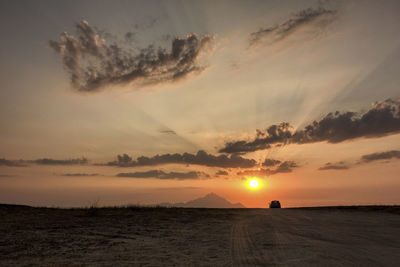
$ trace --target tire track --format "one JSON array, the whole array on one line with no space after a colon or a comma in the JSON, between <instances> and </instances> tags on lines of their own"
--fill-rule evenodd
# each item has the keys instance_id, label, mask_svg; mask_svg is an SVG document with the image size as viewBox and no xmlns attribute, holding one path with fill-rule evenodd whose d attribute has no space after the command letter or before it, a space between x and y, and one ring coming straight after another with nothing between
<instances>
[{"instance_id":1,"label":"tire track","mask_svg":"<svg viewBox=\"0 0 400 267\"><path fill-rule=\"evenodd\" d=\"M254 220L247 219L243 219L234 223L231 229L231 258L232 266L267 266L271 263L267 259L262 247L256 246L254 240L249 232L254 224Z\"/></svg>"}]
</instances>

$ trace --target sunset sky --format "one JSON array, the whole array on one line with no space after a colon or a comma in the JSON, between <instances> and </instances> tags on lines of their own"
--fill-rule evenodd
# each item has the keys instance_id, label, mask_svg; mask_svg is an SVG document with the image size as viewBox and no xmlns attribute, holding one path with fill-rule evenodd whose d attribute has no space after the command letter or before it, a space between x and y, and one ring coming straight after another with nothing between
<instances>
[{"instance_id":1,"label":"sunset sky","mask_svg":"<svg viewBox=\"0 0 400 267\"><path fill-rule=\"evenodd\" d=\"M270 200L279 199L284 207L330 205L400 204L400 1L101 1L13 1L1 0L0 5L0 144L0 202L41 206L87 206L96 202L100 205L153 204L164 202L184 202L213 192L232 202L241 202L247 207L265 207ZM260 187L251 190L246 184L251 177L259 178Z\"/></svg>"}]
</instances>

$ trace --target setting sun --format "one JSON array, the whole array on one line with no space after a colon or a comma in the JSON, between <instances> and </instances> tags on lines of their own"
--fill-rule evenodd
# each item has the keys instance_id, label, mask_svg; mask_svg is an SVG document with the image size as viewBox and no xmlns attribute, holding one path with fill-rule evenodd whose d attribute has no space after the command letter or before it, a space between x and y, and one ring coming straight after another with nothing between
<instances>
[{"instance_id":1,"label":"setting sun","mask_svg":"<svg viewBox=\"0 0 400 267\"><path fill-rule=\"evenodd\" d=\"M257 188L259 186L259 182L255 179L252 179L250 182L250 186L254 188Z\"/></svg>"},{"instance_id":2,"label":"setting sun","mask_svg":"<svg viewBox=\"0 0 400 267\"><path fill-rule=\"evenodd\" d=\"M259 181L255 178L254 178L250 179L250 180L248 184L250 188L255 189L259 187L260 185Z\"/></svg>"}]
</instances>

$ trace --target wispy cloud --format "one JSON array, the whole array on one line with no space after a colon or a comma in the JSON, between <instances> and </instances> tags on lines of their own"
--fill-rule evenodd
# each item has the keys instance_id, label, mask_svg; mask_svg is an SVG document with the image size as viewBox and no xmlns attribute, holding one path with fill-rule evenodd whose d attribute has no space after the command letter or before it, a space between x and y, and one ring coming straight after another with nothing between
<instances>
[{"instance_id":1,"label":"wispy cloud","mask_svg":"<svg viewBox=\"0 0 400 267\"><path fill-rule=\"evenodd\" d=\"M168 179L177 179L179 180L192 179L209 178L209 175L203 172L189 171L191 172L165 172L161 170L150 170L148 171L143 172L139 172L121 173L117 174L118 177L141 178L147 178Z\"/></svg>"},{"instance_id":2,"label":"wispy cloud","mask_svg":"<svg viewBox=\"0 0 400 267\"><path fill-rule=\"evenodd\" d=\"M22 161L8 160L4 158L0 158L0 166L17 167L24 167L27 165L24 165Z\"/></svg>"},{"instance_id":3,"label":"wispy cloud","mask_svg":"<svg viewBox=\"0 0 400 267\"><path fill-rule=\"evenodd\" d=\"M229 155L231 156L222 155L216 156L200 150L195 154L186 153L180 154L177 153L173 154L166 154L158 155L151 157L147 157L143 156L139 157L135 160L126 154L118 155L117 161L110 162L106 165L115 166L125 167L142 166L152 166L164 164L193 164L207 166L211 167L234 168L249 168L254 167L257 163L254 159L250 159L244 158L238 155Z\"/></svg>"},{"instance_id":4,"label":"wispy cloud","mask_svg":"<svg viewBox=\"0 0 400 267\"><path fill-rule=\"evenodd\" d=\"M61 160L57 159L46 158L38 159L31 162L42 165L84 165L88 164L88 159L87 159L83 157L82 158L70 159L65 159Z\"/></svg>"},{"instance_id":5,"label":"wispy cloud","mask_svg":"<svg viewBox=\"0 0 400 267\"><path fill-rule=\"evenodd\" d=\"M244 176L260 176L262 177L274 175L280 173L289 173L293 171L293 169L298 167L298 165L293 161L284 161L275 168L264 168L248 170L241 171L237 173L237 175Z\"/></svg>"},{"instance_id":6,"label":"wispy cloud","mask_svg":"<svg viewBox=\"0 0 400 267\"><path fill-rule=\"evenodd\" d=\"M331 163L329 162L327 163L323 166L318 169L320 170L346 170L350 168L352 166L347 163L343 162L345 161L339 161L341 162Z\"/></svg>"},{"instance_id":7,"label":"wispy cloud","mask_svg":"<svg viewBox=\"0 0 400 267\"><path fill-rule=\"evenodd\" d=\"M285 21L277 25L265 28L261 28L257 31L250 34L250 46L253 46L257 44L264 44L269 45L280 41L291 35L293 35L301 29L308 26L313 28L308 33L312 37L317 34L325 28L330 23L335 20L335 16L338 11L330 10L320 7L315 9L313 8L309 8L296 13L291 17Z\"/></svg>"},{"instance_id":8,"label":"wispy cloud","mask_svg":"<svg viewBox=\"0 0 400 267\"><path fill-rule=\"evenodd\" d=\"M356 162L352 162L354 163L342 161L335 163L327 163L323 166L318 169L321 170L344 170L349 169L362 164L367 164L378 161L396 159L400 159L400 151L398 150L390 150L392 151L378 152L364 155Z\"/></svg>"},{"instance_id":9,"label":"wispy cloud","mask_svg":"<svg viewBox=\"0 0 400 267\"><path fill-rule=\"evenodd\" d=\"M170 135L176 135L176 132L172 130L166 129L164 130L159 130L160 133Z\"/></svg>"},{"instance_id":10,"label":"wispy cloud","mask_svg":"<svg viewBox=\"0 0 400 267\"><path fill-rule=\"evenodd\" d=\"M60 37L60 41L49 41L49 46L55 51L61 55L63 61L63 65L70 75L71 83L74 88L82 92L92 92L97 91L103 87L111 85L124 85L131 84L137 87L153 84L176 81L186 77L190 74L197 74L203 71L207 67L199 65L198 61L202 53L212 46L208 45L213 41L213 36L205 36L199 37L195 34L190 34L183 38L173 37L170 50L163 48L150 45L142 49L135 47L125 47L117 43L109 44L106 41L86 20L76 23L76 37L64 31ZM129 33L125 37L129 39L135 37ZM132 48L140 51L136 53L132 52Z\"/></svg>"},{"instance_id":11,"label":"wispy cloud","mask_svg":"<svg viewBox=\"0 0 400 267\"><path fill-rule=\"evenodd\" d=\"M6 174L0 174L0 178L17 177L16 176L18 175Z\"/></svg>"},{"instance_id":12,"label":"wispy cloud","mask_svg":"<svg viewBox=\"0 0 400 267\"><path fill-rule=\"evenodd\" d=\"M64 173L66 174L61 174L61 176L79 177L86 177L95 176L99 176L99 174L95 173L90 174L88 173Z\"/></svg>"},{"instance_id":13,"label":"wispy cloud","mask_svg":"<svg viewBox=\"0 0 400 267\"><path fill-rule=\"evenodd\" d=\"M314 121L305 126L303 130L294 131L289 123L283 122L277 125L271 125L265 130L256 130L256 136L251 140L240 140L232 142L227 142L223 148L218 152L225 153L246 153L270 148L273 145L298 144L302 144L319 142L338 143L359 138L375 138L400 133L400 100L396 101L390 99L380 102L375 102L372 108L365 113L347 112L336 112L328 114L318 121Z\"/></svg>"},{"instance_id":14,"label":"wispy cloud","mask_svg":"<svg viewBox=\"0 0 400 267\"><path fill-rule=\"evenodd\" d=\"M393 158L394 159L400 159L400 151L398 150L390 150L392 151L380 152L364 155L361 158L361 162L366 163L379 160L388 160Z\"/></svg>"},{"instance_id":15,"label":"wispy cloud","mask_svg":"<svg viewBox=\"0 0 400 267\"><path fill-rule=\"evenodd\" d=\"M2 158L0 158L0 166L19 167L26 167L28 163L29 164L50 165L87 165L89 162L87 158L83 157L82 158L62 159L43 158L34 160L9 160Z\"/></svg>"}]
</instances>

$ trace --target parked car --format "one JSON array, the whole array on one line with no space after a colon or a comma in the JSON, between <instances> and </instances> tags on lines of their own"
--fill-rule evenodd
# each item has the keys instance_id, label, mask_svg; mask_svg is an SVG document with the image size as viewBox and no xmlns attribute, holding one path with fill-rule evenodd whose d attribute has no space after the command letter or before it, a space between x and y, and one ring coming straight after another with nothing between
<instances>
[{"instance_id":1,"label":"parked car","mask_svg":"<svg viewBox=\"0 0 400 267\"><path fill-rule=\"evenodd\" d=\"M270 202L269 208L281 208L281 205L279 201L278 200L274 200Z\"/></svg>"}]
</instances>

